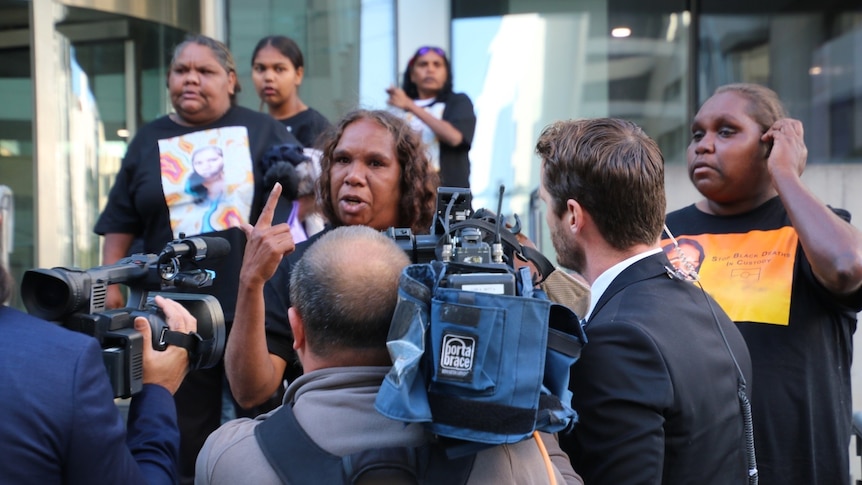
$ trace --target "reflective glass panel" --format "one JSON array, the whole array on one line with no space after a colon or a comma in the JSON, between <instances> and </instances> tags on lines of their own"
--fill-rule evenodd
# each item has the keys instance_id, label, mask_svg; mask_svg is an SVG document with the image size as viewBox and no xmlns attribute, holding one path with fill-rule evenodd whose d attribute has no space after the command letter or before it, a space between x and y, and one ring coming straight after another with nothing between
<instances>
[{"instance_id":1,"label":"reflective glass panel","mask_svg":"<svg viewBox=\"0 0 862 485\"><path fill-rule=\"evenodd\" d=\"M266 112L256 93L251 80L251 66L253 49L261 38L270 35L284 35L294 39L303 54L304 74L299 96L305 104L319 111L333 122L347 111L359 104L360 60L361 31L372 26L362 26L360 20L363 7L360 0L344 0L336 2L313 0L285 0L277 2L240 0L227 0L229 38L228 44L236 60L239 79L244 89L238 101L249 108Z\"/></svg>"},{"instance_id":2,"label":"reflective glass panel","mask_svg":"<svg viewBox=\"0 0 862 485\"><path fill-rule=\"evenodd\" d=\"M19 282L23 271L32 267L34 259L34 221L33 140L33 89L31 80L31 53L29 43L29 10L26 3L0 1L0 107L0 198L0 264L7 268L15 280ZM16 292L12 305L21 306Z\"/></svg>"},{"instance_id":3,"label":"reflective glass panel","mask_svg":"<svg viewBox=\"0 0 862 485\"><path fill-rule=\"evenodd\" d=\"M128 143L140 125L169 112L165 81L172 48L186 35L181 30L130 17L81 8L66 8L56 23L56 49L58 53L60 78L69 80L60 92L61 113L68 113L68 118L59 118L61 134L69 140L65 150L60 150L58 176L67 178L65 183L60 185L65 191L57 208L59 241L64 250L68 248L74 265L86 268L101 264L99 239L92 231L118 171Z\"/></svg>"},{"instance_id":4,"label":"reflective glass panel","mask_svg":"<svg viewBox=\"0 0 862 485\"><path fill-rule=\"evenodd\" d=\"M617 117L630 119L643 127L660 145L668 163L683 164L688 128L688 51L690 18L682 3L669 7L660 2L653 6L619 6L619 2L590 1L586 2L509 2L509 14L455 18L452 24L452 67L455 91L466 92L474 102L477 118L477 126L471 153L471 184L474 194L474 207L496 208L499 185L505 184L507 196L503 206L503 213L532 214L524 223L530 230L529 236L549 255L553 252L535 195L539 182L539 163L534 153L536 140L544 127L557 120L590 117Z\"/></svg>"},{"instance_id":5,"label":"reflective glass panel","mask_svg":"<svg viewBox=\"0 0 862 485\"><path fill-rule=\"evenodd\" d=\"M795 11L750 11L742 8L731 10L721 2L704 2L704 11L699 24L697 84L698 104L704 102L717 86L732 82L751 82L767 85L778 93L792 117L800 119L805 127L805 140L808 150L808 164L862 162L862 74L859 70L862 63L862 14L857 5L853 11L821 9L815 3Z\"/></svg>"}]
</instances>

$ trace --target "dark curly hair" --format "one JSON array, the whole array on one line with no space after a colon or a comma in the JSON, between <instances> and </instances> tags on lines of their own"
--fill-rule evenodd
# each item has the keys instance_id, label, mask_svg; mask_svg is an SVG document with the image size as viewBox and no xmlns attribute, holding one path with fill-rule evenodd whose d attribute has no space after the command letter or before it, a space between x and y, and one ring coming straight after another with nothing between
<instances>
[{"instance_id":1,"label":"dark curly hair","mask_svg":"<svg viewBox=\"0 0 862 485\"><path fill-rule=\"evenodd\" d=\"M322 136L322 154L320 160L321 174L317 181L317 203L332 226L344 225L337 217L331 194L331 170L333 154L346 128L353 123L362 120L370 120L384 127L393 137L397 159L401 169L401 198L399 202L399 227L410 227L415 234L426 234L430 232L436 209L436 191L439 184L439 176L431 167L425 148L415 131L401 118L387 111L359 109L347 114L331 129Z\"/></svg>"}]
</instances>

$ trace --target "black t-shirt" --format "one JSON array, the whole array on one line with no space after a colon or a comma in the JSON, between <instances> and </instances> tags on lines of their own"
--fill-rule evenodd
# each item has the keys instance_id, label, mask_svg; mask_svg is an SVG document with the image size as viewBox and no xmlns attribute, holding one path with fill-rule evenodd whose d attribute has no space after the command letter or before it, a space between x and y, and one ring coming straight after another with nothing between
<instances>
[{"instance_id":1,"label":"black t-shirt","mask_svg":"<svg viewBox=\"0 0 862 485\"><path fill-rule=\"evenodd\" d=\"M440 142L440 166L441 186L470 188L470 168L469 151L472 144L476 123L476 117L471 100L465 93L453 93L444 100L445 106L442 116L442 120L449 122L462 134L464 140L457 146L451 146L445 143Z\"/></svg>"},{"instance_id":2,"label":"black t-shirt","mask_svg":"<svg viewBox=\"0 0 862 485\"><path fill-rule=\"evenodd\" d=\"M749 347L754 373L751 397L756 451L761 483L802 484L848 483L852 401L850 381L850 369L857 312L862 308L862 291L843 297L829 293L816 279L780 198L776 197L748 213L731 216L716 216L703 213L693 205L668 214L667 226L681 244L683 239L695 240L702 248L700 278L703 285L737 324ZM848 222L851 216L845 210L832 210Z\"/></svg>"},{"instance_id":3,"label":"black t-shirt","mask_svg":"<svg viewBox=\"0 0 862 485\"><path fill-rule=\"evenodd\" d=\"M308 109L288 118L280 120L305 148L315 147L315 142L320 135L333 125L320 113L312 108Z\"/></svg>"},{"instance_id":4,"label":"black t-shirt","mask_svg":"<svg viewBox=\"0 0 862 485\"><path fill-rule=\"evenodd\" d=\"M190 127L177 124L166 115L143 126L130 143L106 205L94 228L96 234L122 233L135 235L141 243L134 248L145 253L159 253L174 236L164 190L162 165L170 160L162 160L161 141L200 132L242 126L247 132L247 144L254 180L253 195L247 217L250 223L255 224L265 200L261 162L263 155L271 146L288 142L299 143L280 123L269 116L235 105L220 120L207 125ZM238 227L233 228L204 234L227 237L231 244L231 254L216 261L204 261L202 266L217 271L211 287L202 292L215 295L221 303L227 320L232 322L239 274L246 237ZM229 165L231 161L227 156L223 164Z\"/></svg>"}]
</instances>

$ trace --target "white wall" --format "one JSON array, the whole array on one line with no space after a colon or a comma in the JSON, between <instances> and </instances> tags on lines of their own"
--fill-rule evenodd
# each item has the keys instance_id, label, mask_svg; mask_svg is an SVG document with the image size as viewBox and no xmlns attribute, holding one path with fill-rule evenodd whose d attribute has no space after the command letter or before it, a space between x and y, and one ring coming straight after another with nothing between
<instances>
[{"instance_id":1,"label":"white wall","mask_svg":"<svg viewBox=\"0 0 862 485\"><path fill-rule=\"evenodd\" d=\"M450 13L449 2L444 0L430 0L419 2L412 0L394 0L382 2L378 0L363 0L362 13L362 26L359 98L360 107L372 109L385 109L387 97L385 90L389 85L400 85L403 73L408 61L419 47L429 45L440 47L450 53ZM393 7L395 11L395 17L391 19ZM395 46L390 40L395 37Z\"/></svg>"},{"instance_id":2,"label":"white wall","mask_svg":"<svg viewBox=\"0 0 862 485\"><path fill-rule=\"evenodd\" d=\"M421 2L414 0L397 0L397 61L399 81L408 61L419 47L429 45L443 48L449 55L450 51L450 2L446 0L425 0Z\"/></svg>"}]
</instances>

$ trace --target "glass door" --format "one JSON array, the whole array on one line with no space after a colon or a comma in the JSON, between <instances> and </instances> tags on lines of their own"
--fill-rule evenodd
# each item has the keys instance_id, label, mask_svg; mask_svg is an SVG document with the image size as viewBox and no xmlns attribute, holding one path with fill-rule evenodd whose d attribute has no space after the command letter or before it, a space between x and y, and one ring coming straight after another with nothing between
<instances>
[{"instance_id":1,"label":"glass door","mask_svg":"<svg viewBox=\"0 0 862 485\"><path fill-rule=\"evenodd\" d=\"M172 47L181 41L187 32L199 30L200 15L198 2L170 3L174 7L152 10L141 2L96 2L99 8L72 7L55 0L0 0L0 107L0 227L0 259L18 282L24 271L33 267L73 266L88 267L100 264L100 240L91 231L112 185L128 142L140 125L168 112L170 108L165 83ZM169 18L187 20L188 31L170 22ZM174 10L185 15L169 16ZM11 304L21 307L19 299Z\"/></svg>"},{"instance_id":2,"label":"glass door","mask_svg":"<svg viewBox=\"0 0 862 485\"><path fill-rule=\"evenodd\" d=\"M608 116L628 119L637 123L659 143L668 165L682 166L688 129L687 99L690 17L683 2L668 0L646 4L637 11L628 10L616 0L546 3L514 0L507 3L506 12L481 11L479 3L455 2L456 12L470 11L452 21L452 67L455 91L467 93L473 101L477 117L476 131L471 150L471 184L474 207L496 207L498 186L503 182L507 192L503 213L520 213L527 227L534 228L528 235L547 256L554 254L546 226L538 215L533 194L539 183L539 163L535 156L535 143L544 127L557 120Z\"/></svg>"},{"instance_id":3,"label":"glass door","mask_svg":"<svg viewBox=\"0 0 862 485\"><path fill-rule=\"evenodd\" d=\"M31 81L31 49L29 43L29 11L26 3L0 0L0 107L0 198L0 261L18 282L24 271L32 266L34 259L34 232L33 123L33 87ZM19 306L15 294L12 304Z\"/></svg>"},{"instance_id":4,"label":"glass door","mask_svg":"<svg viewBox=\"0 0 862 485\"><path fill-rule=\"evenodd\" d=\"M69 169L58 171L69 176L61 185L70 189L63 199L69 203L58 208L67 216L59 224L67 224L58 236L69 235L74 239L68 241L72 263L82 267L96 266L101 263L99 239L92 230L110 191L129 142L140 125L168 112L170 107L165 87L170 51L185 35L186 31L129 17L81 8L66 8L64 18L56 24L56 40L62 48L66 62L61 67L68 78L67 89L59 102L66 117L64 129L69 141L66 149L61 151L60 162Z\"/></svg>"}]
</instances>

